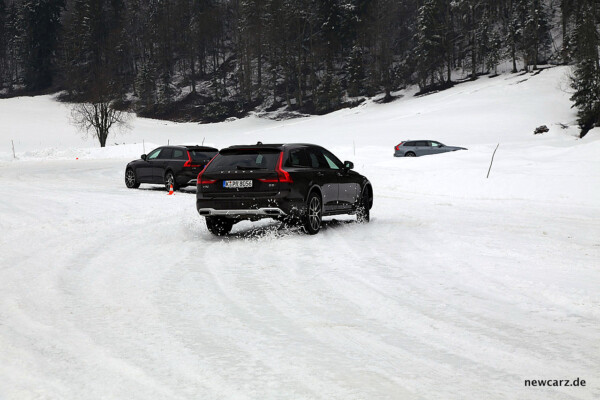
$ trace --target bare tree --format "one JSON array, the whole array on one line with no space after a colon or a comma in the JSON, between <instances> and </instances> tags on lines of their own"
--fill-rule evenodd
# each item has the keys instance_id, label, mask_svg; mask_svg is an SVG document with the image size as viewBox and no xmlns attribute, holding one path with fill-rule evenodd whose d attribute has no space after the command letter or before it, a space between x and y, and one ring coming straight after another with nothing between
<instances>
[{"instance_id":1,"label":"bare tree","mask_svg":"<svg viewBox=\"0 0 600 400\"><path fill-rule=\"evenodd\" d=\"M128 113L118 110L116 110L111 102L86 102L74 104L71 109L71 121L80 130L88 133L92 132L92 135L99 140L101 147L105 147L107 138L112 127L115 126L127 128Z\"/></svg>"}]
</instances>

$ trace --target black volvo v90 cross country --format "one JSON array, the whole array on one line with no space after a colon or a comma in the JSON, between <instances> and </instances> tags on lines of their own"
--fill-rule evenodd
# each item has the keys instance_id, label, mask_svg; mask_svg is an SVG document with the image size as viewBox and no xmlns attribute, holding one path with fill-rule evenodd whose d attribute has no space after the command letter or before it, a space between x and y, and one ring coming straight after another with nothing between
<instances>
[{"instance_id":1,"label":"black volvo v90 cross country","mask_svg":"<svg viewBox=\"0 0 600 400\"><path fill-rule=\"evenodd\" d=\"M210 147L198 146L164 146L156 149L147 154L142 155L141 159L133 161L127 164L125 175L125 183L128 188L138 188L141 183L164 184L167 190L168 190L172 184L174 190L190 185L195 185L197 175L214 156L218 153L218 149Z\"/></svg>"},{"instance_id":2,"label":"black volvo v90 cross country","mask_svg":"<svg viewBox=\"0 0 600 400\"><path fill-rule=\"evenodd\" d=\"M287 222L300 223L308 234L319 233L323 216L342 214L356 214L359 222L368 222L373 200L373 189L367 178L352 170L353 164L348 161L343 163L334 155L322 147L310 144L261 144L254 145L233 146L221 150L197 177L197 209L200 215L205 216L208 230L216 235L224 235L230 232L234 224L242 220L257 220L263 218L271 218Z\"/></svg>"}]
</instances>

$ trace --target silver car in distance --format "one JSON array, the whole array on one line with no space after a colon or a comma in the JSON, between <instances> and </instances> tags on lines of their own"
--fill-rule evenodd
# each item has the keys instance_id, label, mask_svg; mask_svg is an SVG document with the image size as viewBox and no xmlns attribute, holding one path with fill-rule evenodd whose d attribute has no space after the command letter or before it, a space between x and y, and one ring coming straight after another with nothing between
<instances>
[{"instance_id":1,"label":"silver car in distance","mask_svg":"<svg viewBox=\"0 0 600 400\"><path fill-rule=\"evenodd\" d=\"M467 148L451 146L447 146L437 141L425 140L418 140L414 141L404 141L395 146L395 150L394 157L414 157L426 155L442 153L460 150L467 150Z\"/></svg>"}]
</instances>

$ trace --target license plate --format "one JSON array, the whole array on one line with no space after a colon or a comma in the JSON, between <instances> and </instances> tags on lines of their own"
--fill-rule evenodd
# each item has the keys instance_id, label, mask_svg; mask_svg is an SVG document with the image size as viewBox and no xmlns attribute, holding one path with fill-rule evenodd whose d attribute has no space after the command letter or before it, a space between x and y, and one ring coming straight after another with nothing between
<instances>
[{"instance_id":1,"label":"license plate","mask_svg":"<svg viewBox=\"0 0 600 400\"><path fill-rule=\"evenodd\" d=\"M250 188L254 185L252 180L226 180L224 181L223 182L223 187L226 188Z\"/></svg>"}]
</instances>

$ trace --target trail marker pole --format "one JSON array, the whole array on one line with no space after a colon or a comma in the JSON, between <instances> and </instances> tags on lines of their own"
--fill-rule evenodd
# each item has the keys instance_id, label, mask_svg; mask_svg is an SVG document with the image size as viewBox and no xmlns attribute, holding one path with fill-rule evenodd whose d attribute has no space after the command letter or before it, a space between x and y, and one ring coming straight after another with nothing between
<instances>
[{"instance_id":1,"label":"trail marker pole","mask_svg":"<svg viewBox=\"0 0 600 400\"><path fill-rule=\"evenodd\" d=\"M145 154L146 153L145 150L145 142L143 138L143 153Z\"/></svg>"},{"instance_id":2,"label":"trail marker pole","mask_svg":"<svg viewBox=\"0 0 600 400\"><path fill-rule=\"evenodd\" d=\"M205 139L205 137L203 137L202 146L203 146Z\"/></svg>"},{"instance_id":3,"label":"trail marker pole","mask_svg":"<svg viewBox=\"0 0 600 400\"><path fill-rule=\"evenodd\" d=\"M353 139L353 151L354 157L356 155L355 142Z\"/></svg>"},{"instance_id":4,"label":"trail marker pole","mask_svg":"<svg viewBox=\"0 0 600 400\"><path fill-rule=\"evenodd\" d=\"M13 158L16 159L15 151L14 146L14 142L11 138L12 150L13 154Z\"/></svg>"},{"instance_id":5,"label":"trail marker pole","mask_svg":"<svg viewBox=\"0 0 600 400\"><path fill-rule=\"evenodd\" d=\"M490 177L489 176L492 166L495 154L499 146L499 143L498 143L493 153L487 175L486 179Z\"/></svg>"}]
</instances>

